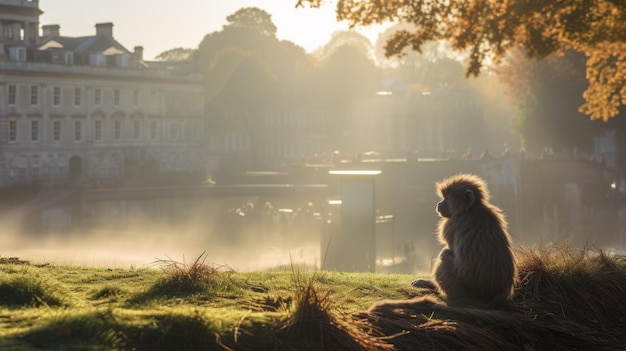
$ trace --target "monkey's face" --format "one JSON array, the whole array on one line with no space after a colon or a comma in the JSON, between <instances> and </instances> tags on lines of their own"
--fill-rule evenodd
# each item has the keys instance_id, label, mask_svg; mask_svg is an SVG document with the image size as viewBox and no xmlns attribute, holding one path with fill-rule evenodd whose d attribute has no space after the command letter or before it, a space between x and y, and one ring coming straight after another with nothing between
<instances>
[{"instance_id":1,"label":"monkey's face","mask_svg":"<svg viewBox=\"0 0 626 351\"><path fill-rule=\"evenodd\" d=\"M444 198L444 199L437 203L436 210L440 216L445 218L449 218L452 216L452 212L451 208L450 203L448 200Z\"/></svg>"},{"instance_id":2,"label":"monkey's face","mask_svg":"<svg viewBox=\"0 0 626 351\"><path fill-rule=\"evenodd\" d=\"M443 198L437 205L436 209L440 216L444 218L452 218L453 215L463 213L472 207L475 203L475 197L474 192L470 189L465 189L467 190L454 192L447 191L443 194L442 192Z\"/></svg>"}]
</instances>

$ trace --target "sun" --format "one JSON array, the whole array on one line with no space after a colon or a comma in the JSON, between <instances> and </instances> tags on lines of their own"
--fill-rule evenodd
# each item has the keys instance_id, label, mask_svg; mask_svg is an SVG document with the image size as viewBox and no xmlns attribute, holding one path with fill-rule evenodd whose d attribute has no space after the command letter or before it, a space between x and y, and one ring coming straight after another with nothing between
<instances>
[{"instance_id":1,"label":"sun","mask_svg":"<svg viewBox=\"0 0 626 351\"><path fill-rule=\"evenodd\" d=\"M333 33L340 30L347 30L350 26L345 22L338 23L336 19L335 8L332 4L327 4L323 5L319 8L295 7L295 1L289 0L283 1L265 1L255 6L264 9L272 15L272 20L278 29L277 33L277 37L282 40L288 40L304 48L307 52L311 52L324 45L330 40Z\"/></svg>"}]
</instances>

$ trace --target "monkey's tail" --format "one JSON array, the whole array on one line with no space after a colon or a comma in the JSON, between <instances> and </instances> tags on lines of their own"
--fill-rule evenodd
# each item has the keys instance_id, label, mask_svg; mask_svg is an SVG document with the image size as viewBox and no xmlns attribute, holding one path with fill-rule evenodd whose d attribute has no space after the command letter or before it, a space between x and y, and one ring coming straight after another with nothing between
<instances>
[{"instance_id":1,"label":"monkey's tail","mask_svg":"<svg viewBox=\"0 0 626 351\"><path fill-rule=\"evenodd\" d=\"M433 318L461 320L474 323L479 322L482 324L519 324L519 319L509 311L503 310L496 310L473 308L469 307L449 306L441 303L438 299L430 295L428 295L409 300L384 301L377 303L370 307L368 313L380 316L393 317L393 316L402 318L407 316L420 317L425 321Z\"/></svg>"}]
</instances>

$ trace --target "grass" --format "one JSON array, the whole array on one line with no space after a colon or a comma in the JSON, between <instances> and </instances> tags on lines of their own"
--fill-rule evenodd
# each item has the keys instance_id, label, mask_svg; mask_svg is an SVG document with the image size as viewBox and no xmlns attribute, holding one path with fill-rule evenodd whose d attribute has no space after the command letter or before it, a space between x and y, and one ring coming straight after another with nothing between
<instances>
[{"instance_id":1,"label":"grass","mask_svg":"<svg viewBox=\"0 0 626 351\"><path fill-rule=\"evenodd\" d=\"M419 316L413 311L396 315L373 315L366 312L373 303L385 299L406 299L422 295L426 291L410 288L414 276L398 274L319 272L292 266L270 271L236 272L226 266L209 263L204 253L189 262L179 262L169 259L157 260L153 267L141 269L113 269L35 264L17 259L0 261L0 350L340 350L420 350L459 349L564 350L573 349L626 350L626 262L623 258L597 250L555 246L548 248L519 250L519 281L511 310L496 322L479 318L470 319L437 310Z\"/></svg>"},{"instance_id":2,"label":"grass","mask_svg":"<svg viewBox=\"0 0 626 351\"><path fill-rule=\"evenodd\" d=\"M207 258L206 253L202 252L192 263L180 262L170 259L159 259L155 262L155 266L159 267L165 274L153 284L150 289L141 294L137 295L133 300L139 302L162 298L165 299L178 298L182 298L191 296L195 299L199 299L210 300L217 296L236 296L242 293L233 278L234 272L230 267L205 263Z\"/></svg>"},{"instance_id":3,"label":"grass","mask_svg":"<svg viewBox=\"0 0 626 351\"><path fill-rule=\"evenodd\" d=\"M15 259L0 262L0 350L211 350L274 349L276 345L282 345L283 349L299 349L298 334L322 315L327 316L324 323L332 327L343 317L364 309L379 298L406 298L415 293L409 285L411 277L404 275L301 271L296 267L283 267L272 271L236 272L226 266L211 264L204 253L190 262L179 262L169 259L157 260L153 267L138 269L115 269L37 264ZM319 345L318 334L311 334L308 345Z\"/></svg>"}]
</instances>

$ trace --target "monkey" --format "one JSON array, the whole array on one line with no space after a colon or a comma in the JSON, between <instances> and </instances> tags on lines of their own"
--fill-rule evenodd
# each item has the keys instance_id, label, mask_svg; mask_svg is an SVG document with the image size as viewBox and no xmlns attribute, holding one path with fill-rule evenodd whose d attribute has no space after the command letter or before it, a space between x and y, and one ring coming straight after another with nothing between
<instances>
[{"instance_id":1,"label":"monkey","mask_svg":"<svg viewBox=\"0 0 626 351\"><path fill-rule=\"evenodd\" d=\"M386 316L414 316L426 319L434 317L466 320L493 325L510 324L517 323L517 317L510 313L516 309L510 304L513 294L517 273L507 221L501 209L490 203L490 195L485 181L477 175L462 173L436 183L436 189L440 199L436 206L436 211L440 217L437 229L438 240L445 246L440 252L434 266L431 280L417 280L412 282L412 286L429 288L445 295L445 303L441 303L435 295L422 296L407 300L385 300L374 303L366 312L371 315Z\"/></svg>"},{"instance_id":2,"label":"monkey","mask_svg":"<svg viewBox=\"0 0 626 351\"><path fill-rule=\"evenodd\" d=\"M412 286L430 288L444 294L449 305L460 304L499 308L507 305L513 294L516 275L516 268L507 221L501 209L490 203L490 195L485 181L475 174L459 174L436 183L436 187L440 200L436 206L436 211L441 218L438 227L438 236L440 243L444 245L434 267L432 280L417 280L412 282Z\"/></svg>"}]
</instances>

